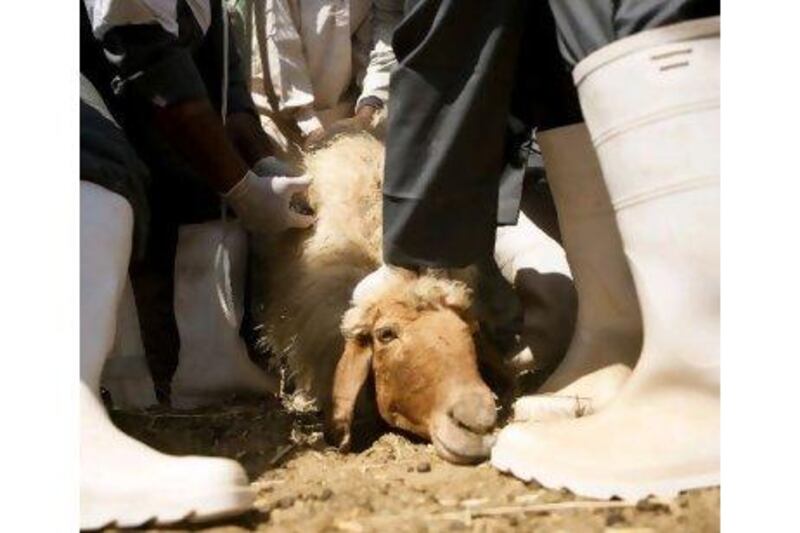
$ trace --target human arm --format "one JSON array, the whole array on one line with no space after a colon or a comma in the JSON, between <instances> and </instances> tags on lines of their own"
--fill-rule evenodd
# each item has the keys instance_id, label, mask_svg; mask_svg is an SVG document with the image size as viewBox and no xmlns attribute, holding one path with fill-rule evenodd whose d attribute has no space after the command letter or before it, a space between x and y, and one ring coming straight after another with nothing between
<instances>
[{"instance_id":1,"label":"human arm","mask_svg":"<svg viewBox=\"0 0 800 533\"><path fill-rule=\"evenodd\" d=\"M113 73L109 92L116 99L135 104L134 108L149 114L154 124L174 150L184 158L219 193L228 193L236 186L253 177L249 163L240 155L226 134L218 111L212 104L204 82L190 51L185 32L179 31L178 17L194 16L188 25L184 17L182 27L194 32L190 37L198 35L203 23L211 24L211 13L194 13L185 8L179 10L175 2L152 0L105 2L85 0L85 5L94 36L100 43ZM255 202L270 203L263 196L250 199ZM249 160L262 154L252 153ZM259 227L263 232L271 228ZM196 18L197 26L192 25Z\"/></svg>"},{"instance_id":2,"label":"human arm","mask_svg":"<svg viewBox=\"0 0 800 533\"><path fill-rule=\"evenodd\" d=\"M356 33L355 38L357 42L354 47L356 55L366 56L366 63L357 76L361 91L356 103L356 113L365 105L378 110L386 105L389 97L389 90L390 74L397 64L397 60L392 47L392 36L403 17L403 0L373 0L371 10L371 24L365 29L369 29L368 35L360 29Z\"/></svg>"},{"instance_id":3,"label":"human arm","mask_svg":"<svg viewBox=\"0 0 800 533\"><path fill-rule=\"evenodd\" d=\"M391 39L395 28L403 17L403 2L399 0L374 0L370 5L371 16L367 18L353 36L353 66L357 84L362 89L356 102L354 116L341 119L326 128L324 134L315 139L317 144L321 144L337 134L363 131L374 132L378 126L388 100L390 73L397 63L391 44Z\"/></svg>"}]
</instances>

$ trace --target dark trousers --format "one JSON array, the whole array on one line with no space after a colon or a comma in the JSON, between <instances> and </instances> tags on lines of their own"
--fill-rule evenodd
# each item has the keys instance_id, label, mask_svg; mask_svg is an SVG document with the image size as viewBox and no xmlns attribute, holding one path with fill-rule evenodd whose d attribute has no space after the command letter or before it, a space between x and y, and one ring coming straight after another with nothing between
<instances>
[{"instance_id":1,"label":"dark trousers","mask_svg":"<svg viewBox=\"0 0 800 533\"><path fill-rule=\"evenodd\" d=\"M406 16L394 34L393 45L399 63L391 79L384 189L384 258L387 263L409 267L459 267L478 262L492 253L498 210L499 179L509 158L514 156L514 143L509 143L509 116L514 116L530 128L547 129L583 121L571 74L572 66L595 50L638 31L684 20L719 14L719 1L700 0L553 0L549 2L525 0L407 0Z\"/></svg>"},{"instance_id":2,"label":"dark trousers","mask_svg":"<svg viewBox=\"0 0 800 533\"><path fill-rule=\"evenodd\" d=\"M80 179L94 182L126 198L134 210L134 242L130 271L130 275L137 306L143 342L159 401L167 401L169 394L169 384L176 367L179 344L177 328L173 310L174 290L173 276L179 214L170 198L163 191L164 180L153 183L151 169L144 163L124 132L87 104L80 102Z\"/></svg>"},{"instance_id":3,"label":"dark trousers","mask_svg":"<svg viewBox=\"0 0 800 533\"><path fill-rule=\"evenodd\" d=\"M614 41L648 29L659 27L687 20L720 15L720 0L586 0L577 2L573 0L548 0L557 24L559 45L564 59L573 67L584 58L596 50Z\"/></svg>"},{"instance_id":4,"label":"dark trousers","mask_svg":"<svg viewBox=\"0 0 800 533\"><path fill-rule=\"evenodd\" d=\"M143 344L159 402L164 403L169 402L171 380L177 367L180 342L174 308L174 277L175 259L178 237L178 222L162 199L155 195L152 225L153 230L150 234L145 252L139 260L132 262L129 272L137 308Z\"/></svg>"}]
</instances>

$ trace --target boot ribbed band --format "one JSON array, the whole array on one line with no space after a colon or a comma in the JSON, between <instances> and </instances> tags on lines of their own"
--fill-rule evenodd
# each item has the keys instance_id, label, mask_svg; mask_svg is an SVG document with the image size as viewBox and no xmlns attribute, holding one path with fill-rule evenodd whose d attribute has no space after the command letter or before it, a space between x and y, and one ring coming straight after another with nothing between
<instances>
[{"instance_id":1,"label":"boot ribbed band","mask_svg":"<svg viewBox=\"0 0 800 533\"><path fill-rule=\"evenodd\" d=\"M626 55L655 46L684 41L716 36L720 36L720 17L717 16L678 23L641 32L617 41L594 52L580 62L573 70L573 80L577 87L595 70ZM653 59L665 59L660 56Z\"/></svg>"}]
</instances>

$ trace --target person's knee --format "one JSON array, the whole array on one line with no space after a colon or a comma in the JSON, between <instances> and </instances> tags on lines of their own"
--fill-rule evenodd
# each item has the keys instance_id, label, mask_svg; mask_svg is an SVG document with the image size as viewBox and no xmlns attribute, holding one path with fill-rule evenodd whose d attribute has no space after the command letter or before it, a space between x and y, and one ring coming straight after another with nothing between
<instances>
[{"instance_id":1,"label":"person's knee","mask_svg":"<svg viewBox=\"0 0 800 533\"><path fill-rule=\"evenodd\" d=\"M80 184L80 201L81 225L96 223L108 227L109 231L116 226L126 232L132 231L134 216L132 207L125 197L93 182L82 180ZM109 226L104 222L110 220L117 221L118 225Z\"/></svg>"}]
</instances>

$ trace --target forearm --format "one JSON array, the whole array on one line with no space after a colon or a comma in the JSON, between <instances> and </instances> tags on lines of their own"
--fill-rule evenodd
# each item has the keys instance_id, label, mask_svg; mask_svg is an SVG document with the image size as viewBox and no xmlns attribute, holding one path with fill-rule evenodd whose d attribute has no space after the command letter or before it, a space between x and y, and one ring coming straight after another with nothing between
<instances>
[{"instance_id":1,"label":"forearm","mask_svg":"<svg viewBox=\"0 0 800 533\"><path fill-rule=\"evenodd\" d=\"M372 4L372 22L368 45L368 60L361 85L362 90L358 100L357 107L361 107L363 100L374 99L384 104L388 101L390 72L396 67L397 63L391 44L393 32L403 17L403 2L398 0L375 0Z\"/></svg>"},{"instance_id":2,"label":"forearm","mask_svg":"<svg viewBox=\"0 0 800 533\"><path fill-rule=\"evenodd\" d=\"M249 167L244 158L238 154L233 144L229 139L218 115L207 99L185 101L154 110L156 124L177 152L185 158L198 174L206 178L215 190L220 193L227 192L242 179Z\"/></svg>"},{"instance_id":3,"label":"forearm","mask_svg":"<svg viewBox=\"0 0 800 533\"><path fill-rule=\"evenodd\" d=\"M231 141L214 107L190 47L179 38L179 23L172 13L153 13L142 7L150 3L117 0L113 2L87 2L92 8L87 14L97 38L114 73L111 88L116 98L135 101L150 107L155 124L173 148L218 192L225 192L240 181L255 160L268 153L268 142L253 115L251 123L237 117L254 110L246 89L235 47L231 45L228 100L228 112L236 125L230 129L236 132ZM222 12L217 5L213 11L213 22L201 51L200 61L211 64L217 59L212 54L222 47Z\"/></svg>"},{"instance_id":4,"label":"forearm","mask_svg":"<svg viewBox=\"0 0 800 533\"><path fill-rule=\"evenodd\" d=\"M251 169L259 160L274 154L270 139L261 126L257 118L250 113L236 113L228 115L225 127L228 137L237 151Z\"/></svg>"}]
</instances>

